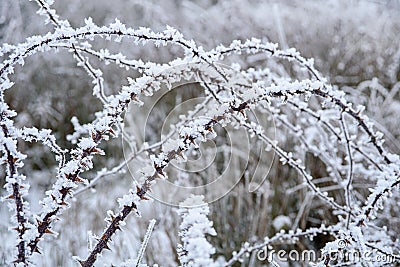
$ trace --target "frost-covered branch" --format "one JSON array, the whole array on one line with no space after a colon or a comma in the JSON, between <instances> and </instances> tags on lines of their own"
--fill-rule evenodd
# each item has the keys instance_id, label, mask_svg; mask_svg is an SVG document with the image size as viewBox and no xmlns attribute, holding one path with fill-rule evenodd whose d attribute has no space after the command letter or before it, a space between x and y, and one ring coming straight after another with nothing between
<instances>
[{"instance_id":1,"label":"frost-covered branch","mask_svg":"<svg viewBox=\"0 0 400 267\"><path fill-rule=\"evenodd\" d=\"M153 230L156 222L156 220L152 219L150 222L145 235L139 251L135 266L138 267L140 266L142 260L147 246Z\"/></svg>"},{"instance_id":2,"label":"frost-covered branch","mask_svg":"<svg viewBox=\"0 0 400 267\"><path fill-rule=\"evenodd\" d=\"M212 222L208 220L209 208L207 204L203 202L204 196L196 196L192 195L186 200L180 203L180 207L177 212L182 219L179 235L183 244L177 244L177 252L181 266L186 267L217 266L211 257L215 252L215 248L206 240L206 235L210 235L214 236L217 235Z\"/></svg>"},{"instance_id":3,"label":"frost-covered branch","mask_svg":"<svg viewBox=\"0 0 400 267\"><path fill-rule=\"evenodd\" d=\"M6 182L5 186L8 196L3 197L1 201L9 200L13 200L15 204L9 206L11 211L15 212L15 216L14 220L16 225L14 229L18 234L17 244L18 252L15 263L24 266L28 265L26 247L26 231L30 229L31 225L28 221L28 217L30 214L29 203L23 200L29 189L29 184L23 181L27 178L23 175L18 173L18 169L23 167L22 161L26 156L18 151L17 144L17 136L18 134L11 119L16 113L8 109L8 105L4 103L3 94L0 94L2 102L0 106L0 122L2 131L0 132L1 152L1 159L2 164L6 163Z\"/></svg>"},{"instance_id":4,"label":"frost-covered branch","mask_svg":"<svg viewBox=\"0 0 400 267\"><path fill-rule=\"evenodd\" d=\"M90 63L87 58L84 58L80 53L76 47L74 43L72 43L71 46L74 56L78 62L78 66L82 66L92 78L96 85L93 89L93 94L100 99L103 103L107 103L106 97L104 93L104 90L102 74L100 70L94 68ZM70 30L71 28L70 23L66 20L59 20L59 16L56 14L56 10L49 7L54 3L51 1L36 0L37 4L41 7L37 14L43 15L47 17L45 24L51 22L55 28L62 30Z\"/></svg>"},{"instance_id":5,"label":"frost-covered branch","mask_svg":"<svg viewBox=\"0 0 400 267\"><path fill-rule=\"evenodd\" d=\"M225 266L231 266L235 263L239 261L249 253L256 251L258 251L275 243L284 243L282 242L290 243L294 243L302 237L306 237L312 240L316 235L321 234L327 235L327 234L331 235L336 236L340 228L338 225L330 226L321 225L320 227L316 228L310 228L304 231L299 229L296 231L291 230L288 232L283 231L279 232L270 238L266 237L264 241L257 244L252 245L248 242L244 243L240 250L238 252L234 252L231 259L226 262Z\"/></svg>"},{"instance_id":6,"label":"frost-covered branch","mask_svg":"<svg viewBox=\"0 0 400 267\"><path fill-rule=\"evenodd\" d=\"M348 173L347 181L345 189L346 205L351 208L351 190L353 178L353 159L350 142L351 144L351 142L349 134L346 125L343 113L341 113L340 117L340 121L345 139L348 154L347 155L349 168ZM348 214L346 226L348 229L350 222L350 214Z\"/></svg>"}]
</instances>

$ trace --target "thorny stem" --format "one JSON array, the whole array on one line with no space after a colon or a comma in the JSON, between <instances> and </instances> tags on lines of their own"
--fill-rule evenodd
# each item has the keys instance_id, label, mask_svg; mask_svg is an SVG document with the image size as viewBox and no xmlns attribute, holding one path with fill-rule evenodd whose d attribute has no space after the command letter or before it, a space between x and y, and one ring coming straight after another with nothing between
<instances>
[{"instance_id":1,"label":"thorny stem","mask_svg":"<svg viewBox=\"0 0 400 267\"><path fill-rule=\"evenodd\" d=\"M366 208L363 215L365 216L363 217L361 217L357 223L358 226L360 226L364 225L366 220L371 214L375 207L378 202L384 195L389 193L391 189L395 188L396 186L400 185L400 176L398 176L396 180L382 191L381 193L377 194L369 205L368 208Z\"/></svg>"},{"instance_id":2,"label":"thorny stem","mask_svg":"<svg viewBox=\"0 0 400 267\"><path fill-rule=\"evenodd\" d=\"M60 199L57 202L57 207L52 211L47 213L42 220L37 222L38 226L37 227L38 233L35 239L31 240L28 245L31 249L31 253L35 252L39 252L38 248L37 246L43 235L47 233L51 234L50 226L58 214L62 207L66 206L67 204L65 201L67 196L72 193L72 188L63 186L59 191L61 195ZM79 176L81 170L77 170L76 172L72 173L66 174L66 178L76 183L81 183L82 180ZM81 162L87 157L96 152L95 147L83 151L80 160ZM104 133L97 131L92 137L94 142L97 144L100 143Z\"/></svg>"},{"instance_id":3,"label":"thorny stem","mask_svg":"<svg viewBox=\"0 0 400 267\"><path fill-rule=\"evenodd\" d=\"M59 24L58 18L57 20L52 13L50 11L46 5L42 0L36 0L36 1L39 5L40 7L44 9L47 15L53 24L53 25L57 27L61 26Z\"/></svg>"},{"instance_id":4,"label":"thorny stem","mask_svg":"<svg viewBox=\"0 0 400 267\"><path fill-rule=\"evenodd\" d=\"M89 73L96 82L99 87L100 92L99 99L104 103L102 104L107 103L106 98L104 94L104 90L103 85L101 78L95 71L91 64L90 64L87 59L86 61L79 52L75 45L76 44L71 44L71 46L78 62L80 62L85 70ZM48 5L47 5L41 0L36 0L40 7L44 9L47 15L55 27L60 29L61 27L59 20L50 12Z\"/></svg>"},{"instance_id":5,"label":"thorny stem","mask_svg":"<svg viewBox=\"0 0 400 267\"><path fill-rule=\"evenodd\" d=\"M37 246L38 242L40 241L42 236L46 233L52 233L49 228L51 224L54 220L58 214L67 204L65 201L68 195L72 193L72 189L64 186L58 191L61 193L61 197L57 201L58 206L51 211L47 213L41 221L38 221L38 234L34 240L29 241L29 246L31 249L31 253L35 252L39 252ZM130 102L137 97L135 93L131 93L129 100L121 101L119 102L119 106L117 107L112 115L113 119L107 126L111 128L117 120L116 118L125 110ZM79 178L79 175L82 171L82 167L74 173L67 174L66 178L76 183L82 182L82 178ZM96 144L96 146L102 141L104 132L97 132L92 135L93 140ZM80 160L80 162L97 150L94 147L86 151L83 151Z\"/></svg>"},{"instance_id":6,"label":"thorny stem","mask_svg":"<svg viewBox=\"0 0 400 267\"><path fill-rule=\"evenodd\" d=\"M150 189L152 185L154 180L163 176L164 176L164 169L168 166L170 161L178 156L181 156L184 151L189 149L190 145L186 147L179 147L178 149L174 150L168 152L162 164L158 164L154 163L154 167L155 171L153 175L147 177L141 187L137 187L136 195L142 200L147 200L146 194ZM88 258L84 261L80 261L81 265L86 267L88 266L92 266L98 254L106 247L103 241L106 240L110 240L111 236L115 233L117 229L112 226L117 224L123 219L134 209L136 209L136 206L133 202L131 206L125 206L121 212L119 213L120 215L112 219L112 221L110 225L107 229L102 236L103 237L96 246L96 247L90 254ZM203 129L206 131L211 131L214 126L221 120L225 118L224 116L219 116L213 118L203 125ZM231 113L236 112L240 112L249 106L241 104L237 108L233 107L228 111ZM183 138L183 143L193 143L197 137L192 135L188 135Z\"/></svg>"},{"instance_id":7,"label":"thorny stem","mask_svg":"<svg viewBox=\"0 0 400 267\"><path fill-rule=\"evenodd\" d=\"M91 188L95 186L98 181L102 178L116 173L126 167L128 163L134 159L139 155L145 152L148 152L160 147L172 137L175 132L176 134L176 129L180 127L189 121L193 119L194 115L198 114L202 110L204 109L205 104L211 100L211 97L207 97L203 102L203 103L193 110L191 111L190 115L183 120L174 125L173 129L164 137L164 139L147 147L143 147L139 150L135 151L127 158L121 163L114 167L110 170L105 172L102 171L97 174L95 178L91 179L88 185L74 192L74 196L76 196Z\"/></svg>"},{"instance_id":8,"label":"thorny stem","mask_svg":"<svg viewBox=\"0 0 400 267\"><path fill-rule=\"evenodd\" d=\"M330 131L336 138L340 143L342 141L342 137L336 132L331 124L324 120L323 120L321 116L317 114L313 111L307 108L300 107L299 105L294 102L290 100L288 100L288 104L292 105L302 112L306 113L313 117ZM354 143L350 143L350 144L355 150L361 154L378 169L378 170L383 171L379 164L369 156L363 151L355 144Z\"/></svg>"},{"instance_id":9,"label":"thorny stem","mask_svg":"<svg viewBox=\"0 0 400 267\"><path fill-rule=\"evenodd\" d=\"M101 253L104 248L107 248L107 243L115 232L120 229L118 224L125 219L132 210L136 210L137 206L133 202L131 206L125 206L119 214L118 216L114 217L99 241L96 246L94 250L93 249L88 257L85 261L80 261L81 265L85 267L92 266L97 258L97 255ZM184 151L179 149L177 150L169 152L166 161L167 163L164 165L155 165L154 168L156 169L155 173L151 176L147 177L145 181L142 186L137 188L136 194L139 198L143 200L147 200L146 195L150 188L153 181L163 175L163 170L171 160ZM184 139L194 141L195 137L189 136ZM211 121L210 125L215 123Z\"/></svg>"},{"instance_id":10,"label":"thorny stem","mask_svg":"<svg viewBox=\"0 0 400 267\"><path fill-rule=\"evenodd\" d=\"M19 241L17 246L18 252L16 263L24 263L26 266L26 255L25 242L23 236L27 228L25 227L26 219L24 216L24 211L23 200L20 191L21 185L17 182L12 183L13 194L7 198L13 198L16 206L16 210L17 226L15 229L18 233ZM8 175L8 179L13 179L16 174L16 168L15 164L19 159L14 157L9 150L5 144L4 147L7 155ZM9 137L8 129L7 129L6 125L2 124L1 126L3 133L5 137ZM0 120L3 121L3 118Z\"/></svg>"},{"instance_id":11,"label":"thorny stem","mask_svg":"<svg viewBox=\"0 0 400 267\"><path fill-rule=\"evenodd\" d=\"M340 99L337 99L329 95L329 93L321 91L321 90L317 89L312 92L327 99L330 99L345 112L354 118L357 122L367 134L379 153L383 158L386 163L390 165L391 161L387 156L384 150L381 145L378 144L378 140L368 127L364 121L358 113L344 104Z\"/></svg>"},{"instance_id":12,"label":"thorny stem","mask_svg":"<svg viewBox=\"0 0 400 267\"><path fill-rule=\"evenodd\" d=\"M120 222L124 221L131 211L137 209L137 207L133 202L131 206L125 206L118 216L117 216L113 219L108 227L104 233L101 237L93 250L85 261L79 261L81 265L81 266L86 267L93 266L94 262L96 261L97 255L101 253L103 249L109 249L108 244L108 243L113 235L117 230L120 230Z\"/></svg>"}]
</instances>

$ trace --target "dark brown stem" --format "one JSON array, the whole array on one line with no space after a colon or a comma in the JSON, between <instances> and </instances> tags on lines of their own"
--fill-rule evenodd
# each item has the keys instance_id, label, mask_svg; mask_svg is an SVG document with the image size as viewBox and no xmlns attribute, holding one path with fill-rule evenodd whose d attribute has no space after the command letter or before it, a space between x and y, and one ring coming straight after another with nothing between
<instances>
[{"instance_id":1,"label":"dark brown stem","mask_svg":"<svg viewBox=\"0 0 400 267\"><path fill-rule=\"evenodd\" d=\"M359 114L358 114L353 110L347 107L340 99L332 98L328 93L324 92L319 89L316 90L310 91L315 94L323 97L328 99L331 98L334 103L338 106L346 113L353 117L361 127L367 134L370 137L371 141L378 151L379 153L387 164L390 164L391 162L388 157L384 154L383 148L379 145L377 141L378 141Z\"/></svg>"},{"instance_id":2,"label":"dark brown stem","mask_svg":"<svg viewBox=\"0 0 400 267\"><path fill-rule=\"evenodd\" d=\"M39 252L38 248L38 244L44 234L48 233L50 234L52 233L50 229L51 224L54 220L63 206L68 205L65 201L67 197L71 192L72 188L68 187L63 187L58 191L61 195L60 199L57 202L58 206L53 210L45 215L42 220L37 222L38 226L38 234L35 239L31 240L28 245L30 248L31 253L35 252ZM66 175L66 178L74 182L78 183L82 182L82 179L78 177L81 172L80 169L73 173ZM81 161L87 157L96 151L96 147L92 147L94 148L84 150L81 157ZM100 143L103 133L97 131L92 137L96 144Z\"/></svg>"},{"instance_id":3,"label":"dark brown stem","mask_svg":"<svg viewBox=\"0 0 400 267\"><path fill-rule=\"evenodd\" d=\"M19 183L15 183L11 186L13 186L13 195L15 200L18 225L17 229L19 237L19 242L17 246L18 248L17 262L20 263L24 263L26 262L25 241L23 240L23 236L26 230L25 224L26 220L26 218L22 215L23 213L23 201L19 191Z\"/></svg>"},{"instance_id":4,"label":"dark brown stem","mask_svg":"<svg viewBox=\"0 0 400 267\"><path fill-rule=\"evenodd\" d=\"M367 218L371 215L370 214L375 207L377 203L380 199L382 197L386 194L393 188L399 185L400 185L400 175L390 186L390 187L385 188L382 192L376 195L369 208L365 210L364 214L365 216L365 218L361 219L358 223L359 226L363 225L366 219Z\"/></svg>"},{"instance_id":5,"label":"dark brown stem","mask_svg":"<svg viewBox=\"0 0 400 267\"><path fill-rule=\"evenodd\" d=\"M13 194L7 198L13 198L16 206L16 210L17 226L15 229L18 233L19 238L19 242L17 246L18 252L16 263L26 263L26 258L25 241L23 240L23 236L27 228L25 227L26 219L24 216L24 211L23 200L20 191L20 185L18 182L12 183ZM4 147L7 155L8 173L8 179L13 179L17 173L17 168L15 164L18 159L13 156L5 144ZM1 126L5 137L9 137L8 128L3 124ZM2 122L4 119L2 117Z\"/></svg>"},{"instance_id":6,"label":"dark brown stem","mask_svg":"<svg viewBox=\"0 0 400 267\"><path fill-rule=\"evenodd\" d=\"M120 222L124 220L129 214L132 210L136 210L137 206L133 202L131 206L125 206L119 214L119 215L111 219L111 223L101 237L93 250L85 261L80 261L81 266L87 267L92 266L96 260L97 255L101 253L103 249L109 249L107 244L110 239L115 232L120 229L119 226ZM147 177L141 187L137 187L136 194L139 198L143 200L147 200L146 194L150 189L153 181L161 176L164 176L164 170L167 166L170 161L175 158L182 155L184 148L179 148L175 150L169 151L163 165L159 165L155 164L154 167L155 171L153 175ZM211 119L204 125L204 130L211 131L212 127L225 117L219 116ZM248 107L247 102L245 102L236 107L232 107L229 112L241 112ZM193 143L197 137L189 135L183 138L183 143L189 142Z\"/></svg>"},{"instance_id":7,"label":"dark brown stem","mask_svg":"<svg viewBox=\"0 0 400 267\"><path fill-rule=\"evenodd\" d=\"M108 244L108 243L113 235L117 230L120 230L120 225L119 227L120 222L125 220L125 219L129 214L132 210L136 210L138 208L137 207L133 202L131 206L124 206L124 207L120 214L113 219L110 224L107 228L106 230L99 240L96 246L92 251L86 260L87 261L80 261L81 266L86 267L93 266L93 265L96 260L97 256L101 253L103 249L109 249Z\"/></svg>"}]
</instances>

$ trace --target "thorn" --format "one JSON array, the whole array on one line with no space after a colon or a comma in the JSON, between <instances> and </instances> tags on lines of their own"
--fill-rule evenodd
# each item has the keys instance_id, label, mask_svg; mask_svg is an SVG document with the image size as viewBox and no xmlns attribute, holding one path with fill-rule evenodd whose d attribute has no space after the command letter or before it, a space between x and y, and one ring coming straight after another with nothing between
<instances>
[{"instance_id":1,"label":"thorn","mask_svg":"<svg viewBox=\"0 0 400 267\"><path fill-rule=\"evenodd\" d=\"M80 183L84 183L86 181L84 179L78 176L74 178L73 181L76 182Z\"/></svg>"},{"instance_id":2,"label":"thorn","mask_svg":"<svg viewBox=\"0 0 400 267\"><path fill-rule=\"evenodd\" d=\"M26 232L24 231L28 230L32 228L28 228L23 225L19 226L17 226L11 229L19 232Z\"/></svg>"},{"instance_id":3,"label":"thorn","mask_svg":"<svg viewBox=\"0 0 400 267\"><path fill-rule=\"evenodd\" d=\"M46 235L47 234L55 234L55 232L47 228L45 230Z\"/></svg>"},{"instance_id":4,"label":"thorn","mask_svg":"<svg viewBox=\"0 0 400 267\"><path fill-rule=\"evenodd\" d=\"M184 159L184 157L183 152L181 148L180 147L177 153L177 155L183 159Z\"/></svg>"},{"instance_id":5,"label":"thorn","mask_svg":"<svg viewBox=\"0 0 400 267\"><path fill-rule=\"evenodd\" d=\"M104 249L110 250L111 252L111 250L107 243L106 243L104 247Z\"/></svg>"},{"instance_id":6,"label":"thorn","mask_svg":"<svg viewBox=\"0 0 400 267\"><path fill-rule=\"evenodd\" d=\"M116 135L114 131L112 130L114 129L109 129L108 132L115 137L116 137Z\"/></svg>"},{"instance_id":7,"label":"thorn","mask_svg":"<svg viewBox=\"0 0 400 267\"><path fill-rule=\"evenodd\" d=\"M14 163L18 161L20 159L18 158L13 158L12 162L13 160L13 164Z\"/></svg>"},{"instance_id":8,"label":"thorn","mask_svg":"<svg viewBox=\"0 0 400 267\"><path fill-rule=\"evenodd\" d=\"M84 260L77 260L81 266L84 266L85 262Z\"/></svg>"},{"instance_id":9,"label":"thorn","mask_svg":"<svg viewBox=\"0 0 400 267\"><path fill-rule=\"evenodd\" d=\"M190 142L194 145L196 145L195 141L193 140L195 140L192 136L188 136L190 137L188 138Z\"/></svg>"},{"instance_id":10,"label":"thorn","mask_svg":"<svg viewBox=\"0 0 400 267\"><path fill-rule=\"evenodd\" d=\"M138 186L136 186L136 188L137 192L135 193L139 194L141 192L141 188Z\"/></svg>"},{"instance_id":11,"label":"thorn","mask_svg":"<svg viewBox=\"0 0 400 267\"><path fill-rule=\"evenodd\" d=\"M5 198L7 199L14 199L14 195L12 194L10 194L10 195Z\"/></svg>"},{"instance_id":12,"label":"thorn","mask_svg":"<svg viewBox=\"0 0 400 267\"><path fill-rule=\"evenodd\" d=\"M361 227L366 226L365 222L363 221L365 220L360 220L362 221L358 222L357 226Z\"/></svg>"},{"instance_id":13,"label":"thorn","mask_svg":"<svg viewBox=\"0 0 400 267\"><path fill-rule=\"evenodd\" d=\"M160 166L156 164L154 164L154 168L155 168L157 173L164 176L163 172L163 168Z\"/></svg>"},{"instance_id":14,"label":"thorn","mask_svg":"<svg viewBox=\"0 0 400 267\"><path fill-rule=\"evenodd\" d=\"M42 254L38 248L39 247L35 247L33 251L33 253L35 253Z\"/></svg>"},{"instance_id":15,"label":"thorn","mask_svg":"<svg viewBox=\"0 0 400 267\"><path fill-rule=\"evenodd\" d=\"M93 148L92 151L92 153L98 153L102 150L96 149L98 148Z\"/></svg>"},{"instance_id":16,"label":"thorn","mask_svg":"<svg viewBox=\"0 0 400 267\"><path fill-rule=\"evenodd\" d=\"M63 187L63 188L58 191L63 195L63 196L69 194L70 194L70 192L72 188L70 187Z\"/></svg>"}]
</instances>

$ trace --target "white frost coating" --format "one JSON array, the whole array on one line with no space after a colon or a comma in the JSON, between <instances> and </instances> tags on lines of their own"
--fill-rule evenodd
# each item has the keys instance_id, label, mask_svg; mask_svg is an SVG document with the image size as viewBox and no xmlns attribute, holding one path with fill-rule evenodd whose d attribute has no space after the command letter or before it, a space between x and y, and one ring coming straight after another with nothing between
<instances>
[{"instance_id":1,"label":"white frost coating","mask_svg":"<svg viewBox=\"0 0 400 267\"><path fill-rule=\"evenodd\" d=\"M133 191L130 191L130 192L117 200L119 205L120 209L124 208L126 206L132 206L132 204L136 204L137 205L139 203L140 199Z\"/></svg>"},{"instance_id":2,"label":"white frost coating","mask_svg":"<svg viewBox=\"0 0 400 267\"><path fill-rule=\"evenodd\" d=\"M215 248L206 240L206 235L217 235L213 227L213 223L208 220L209 209L208 205L203 202L204 196L198 196L192 195L187 199L181 203L178 212L182 219L179 235L181 238L182 244L178 244L177 249L180 261L182 266L198 267L203 266L218 266L211 257L215 252Z\"/></svg>"},{"instance_id":3,"label":"white frost coating","mask_svg":"<svg viewBox=\"0 0 400 267\"><path fill-rule=\"evenodd\" d=\"M280 215L275 218L274 219L272 223L273 227L277 230L279 230L285 227L289 227L291 225L291 221L289 217L282 215Z\"/></svg>"}]
</instances>

